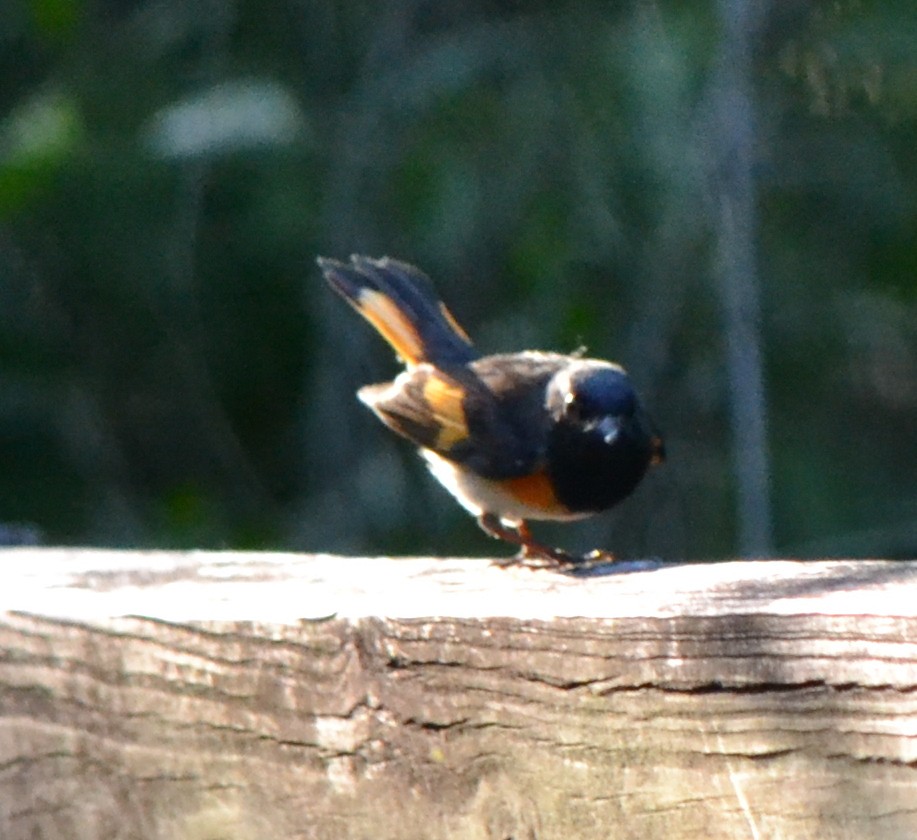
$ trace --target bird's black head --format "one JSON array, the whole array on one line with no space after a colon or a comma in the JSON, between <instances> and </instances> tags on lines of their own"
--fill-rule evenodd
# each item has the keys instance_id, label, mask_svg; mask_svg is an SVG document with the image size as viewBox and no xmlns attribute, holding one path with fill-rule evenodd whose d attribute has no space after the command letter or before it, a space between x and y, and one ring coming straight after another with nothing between
<instances>
[{"instance_id":1,"label":"bird's black head","mask_svg":"<svg viewBox=\"0 0 917 840\"><path fill-rule=\"evenodd\" d=\"M549 386L548 399L548 408L556 421L578 427L581 431L606 437L610 443L621 423L627 422L639 412L639 402L628 377L622 368L610 363L582 359L556 375Z\"/></svg>"},{"instance_id":2,"label":"bird's black head","mask_svg":"<svg viewBox=\"0 0 917 840\"><path fill-rule=\"evenodd\" d=\"M569 389L564 397L565 414L570 418L583 423L599 420L604 417L632 417L637 407L637 398L628 378L622 369L609 366L575 372L569 377Z\"/></svg>"},{"instance_id":3,"label":"bird's black head","mask_svg":"<svg viewBox=\"0 0 917 840\"><path fill-rule=\"evenodd\" d=\"M601 510L615 503L632 491L650 464L664 460L662 439L642 407L625 371L617 365L602 361L582 359L555 375L548 387L547 404L553 423L549 446L549 458L556 483L563 488L567 503L573 510Z\"/></svg>"}]
</instances>

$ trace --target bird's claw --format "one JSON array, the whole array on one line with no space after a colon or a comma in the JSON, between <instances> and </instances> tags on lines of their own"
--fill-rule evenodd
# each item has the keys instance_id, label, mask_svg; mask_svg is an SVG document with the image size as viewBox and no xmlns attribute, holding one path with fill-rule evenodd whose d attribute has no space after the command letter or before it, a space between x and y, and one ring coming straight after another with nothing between
<instances>
[{"instance_id":1,"label":"bird's claw","mask_svg":"<svg viewBox=\"0 0 917 840\"><path fill-rule=\"evenodd\" d=\"M537 542L532 536L526 524L522 522L514 527L509 527L492 515L484 514L478 521L483 530L491 536L520 546L520 550L515 556L492 560L493 564L503 568L515 566L533 569L550 569L558 571L567 571L587 569L614 562L614 555L604 550L596 549L581 555L571 553L559 548L553 548Z\"/></svg>"}]
</instances>

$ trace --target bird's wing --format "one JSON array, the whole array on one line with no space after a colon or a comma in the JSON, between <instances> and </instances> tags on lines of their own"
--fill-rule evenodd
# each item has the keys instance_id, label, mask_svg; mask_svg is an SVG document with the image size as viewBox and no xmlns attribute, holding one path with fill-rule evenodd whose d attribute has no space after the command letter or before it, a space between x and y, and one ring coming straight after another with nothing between
<instances>
[{"instance_id":1,"label":"bird's wing","mask_svg":"<svg viewBox=\"0 0 917 840\"><path fill-rule=\"evenodd\" d=\"M544 453L544 437L541 427L541 413L526 417L522 417L518 400L502 401L470 367L460 367L447 372L427 364L421 364L399 375L393 382L363 387L358 393L359 397L393 430L417 445L470 468L484 477L501 479L525 475L537 467Z\"/></svg>"},{"instance_id":2,"label":"bird's wing","mask_svg":"<svg viewBox=\"0 0 917 840\"><path fill-rule=\"evenodd\" d=\"M418 445L450 460L467 466L485 478L504 479L525 476L541 467L545 456L549 418L545 409L545 388L548 381L563 363L563 357L539 353L515 353L502 356L486 356L469 364L444 370L428 364L417 365L398 376L394 382L360 388L359 396L389 428Z\"/></svg>"}]
</instances>

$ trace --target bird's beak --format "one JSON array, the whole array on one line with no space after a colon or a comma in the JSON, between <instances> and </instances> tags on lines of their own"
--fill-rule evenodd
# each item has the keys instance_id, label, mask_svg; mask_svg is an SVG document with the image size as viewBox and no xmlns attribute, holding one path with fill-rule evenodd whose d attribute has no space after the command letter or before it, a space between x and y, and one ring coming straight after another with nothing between
<instances>
[{"instance_id":1,"label":"bird's beak","mask_svg":"<svg viewBox=\"0 0 917 840\"><path fill-rule=\"evenodd\" d=\"M601 418L595 427L602 436L605 444L612 444L619 435L621 426L619 418L612 416L606 416Z\"/></svg>"}]
</instances>

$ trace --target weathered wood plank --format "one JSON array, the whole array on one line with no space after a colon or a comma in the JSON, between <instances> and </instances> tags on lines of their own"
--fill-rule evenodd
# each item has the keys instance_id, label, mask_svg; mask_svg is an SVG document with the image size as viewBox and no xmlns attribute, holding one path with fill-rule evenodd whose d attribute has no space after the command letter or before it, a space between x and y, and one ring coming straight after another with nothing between
<instances>
[{"instance_id":1,"label":"weathered wood plank","mask_svg":"<svg viewBox=\"0 0 917 840\"><path fill-rule=\"evenodd\" d=\"M496 569L484 561L210 553L156 553L19 549L0 552L0 838L518 838L914 838L917 823L917 563L774 561L674 567L583 579L542 572Z\"/></svg>"}]
</instances>

